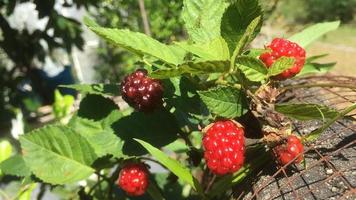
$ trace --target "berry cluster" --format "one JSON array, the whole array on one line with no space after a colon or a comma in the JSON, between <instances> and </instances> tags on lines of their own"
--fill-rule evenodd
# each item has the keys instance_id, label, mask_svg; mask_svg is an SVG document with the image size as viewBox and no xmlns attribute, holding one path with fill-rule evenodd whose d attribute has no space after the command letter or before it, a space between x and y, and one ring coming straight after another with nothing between
<instances>
[{"instance_id":1,"label":"berry cluster","mask_svg":"<svg viewBox=\"0 0 356 200\"><path fill-rule=\"evenodd\" d=\"M302 143L300 139L294 135L289 135L291 136L288 136L286 143L280 145L274 148L274 152L275 152L277 158L281 165L285 165L292 161L295 158L294 163L299 163L303 160L303 156L304 148Z\"/></svg>"},{"instance_id":2,"label":"berry cluster","mask_svg":"<svg viewBox=\"0 0 356 200\"><path fill-rule=\"evenodd\" d=\"M148 171L146 167L143 163L130 163L126 165L121 169L120 173L119 178L117 181L117 185L127 193L127 195L132 196L139 196L144 194L148 187L149 182L149 178Z\"/></svg>"},{"instance_id":3,"label":"berry cluster","mask_svg":"<svg viewBox=\"0 0 356 200\"><path fill-rule=\"evenodd\" d=\"M205 150L204 155L208 168L215 174L222 175L235 172L240 169L244 162L245 145L244 136L244 131L242 127L231 121L227 120L228 121L219 121L214 123L207 129L203 138L203 146Z\"/></svg>"},{"instance_id":4,"label":"berry cluster","mask_svg":"<svg viewBox=\"0 0 356 200\"><path fill-rule=\"evenodd\" d=\"M294 76L300 72L304 65L305 64L306 54L305 50L297 44L288 40L280 38L275 38L270 45L266 47L271 51L261 54L260 56L260 60L261 60L265 63L267 67L271 67L273 63L281 57L291 57L295 59L294 65L290 68L286 70L274 77L275 79L282 80L293 77Z\"/></svg>"},{"instance_id":5,"label":"berry cluster","mask_svg":"<svg viewBox=\"0 0 356 200\"><path fill-rule=\"evenodd\" d=\"M162 105L163 88L160 82L157 80L147 77L147 71L143 69L140 69L125 77L121 84L122 94L123 99L131 106L140 111L149 112Z\"/></svg>"}]
</instances>

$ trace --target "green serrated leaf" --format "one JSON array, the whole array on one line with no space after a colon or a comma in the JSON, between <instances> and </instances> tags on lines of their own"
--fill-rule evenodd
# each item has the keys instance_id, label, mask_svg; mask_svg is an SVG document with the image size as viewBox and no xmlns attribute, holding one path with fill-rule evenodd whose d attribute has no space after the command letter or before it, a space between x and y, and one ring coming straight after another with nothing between
<instances>
[{"instance_id":1,"label":"green serrated leaf","mask_svg":"<svg viewBox=\"0 0 356 200\"><path fill-rule=\"evenodd\" d=\"M233 118L241 116L247 112L248 110L247 99L246 101L245 96L242 90L232 87L229 86L225 87L218 87L205 91L199 91L198 93L203 102L205 103L210 111L222 117Z\"/></svg>"},{"instance_id":2,"label":"green serrated leaf","mask_svg":"<svg viewBox=\"0 0 356 200\"><path fill-rule=\"evenodd\" d=\"M222 37L218 37L206 43L193 44L183 43L177 43L177 46L178 45L186 51L198 56L204 60L228 60L230 59L230 55L229 50L227 44L223 38Z\"/></svg>"},{"instance_id":3,"label":"green serrated leaf","mask_svg":"<svg viewBox=\"0 0 356 200\"><path fill-rule=\"evenodd\" d=\"M181 179L193 187L193 189L197 191L198 192L202 192L202 189L199 183L193 176L189 170L189 169L183 166L182 166L180 162L176 160L171 158L161 151L150 144L144 141L138 139L134 139L138 142L159 162L166 167L173 173Z\"/></svg>"},{"instance_id":4,"label":"green serrated leaf","mask_svg":"<svg viewBox=\"0 0 356 200\"><path fill-rule=\"evenodd\" d=\"M81 93L86 94L93 94L107 96L116 96L120 95L120 89L119 85L115 84L74 84L72 85L60 85L60 87L74 89Z\"/></svg>"},{"instance_id":5,"label":"green serrated leaf","mask_svg":"<svg viewBox=\"0 0 356 200\"><path fill-rule=\"evenodd\" d=\"M268 71L266 67L262 61L256 58L247 56L239 56L236 60L237 65L238 63L238 68L245 74L246 78L247 78L251 81L259 82L265 80L267 77Z\"/></svg>"},{"instance_id":6,"label":"green serrated leaf","mask_svg":"<svg viewBox=\"0 0 356 200\"><path fill-rule=\"evenodd\" d=\"M245 33L247 28L254 19L262 15L261 7L258 0L237 0L227 8L222 18L221 25L221 34L228 44L231 54L235 49L237 44L242 38ZM260 22L252 32L251 32L246 42L252 41L260 30L262 23Z\"/></svg>"},{"instance_id":7,"label":"green serrated leaf","mask_svg":"<svg viewBox=\"0 0 356 200\"><path fill-rule=\"evenodd\" d=\"M94 149L97 156L100 157L109 154L119 158L123 156L122 150L124 142L114 134L114 131L109 127L102 127L102 123L91 120L86 119L76 116L71 119L68 125L76 132L83 136L90 144Z\"/></svg>"},{"instance_id":8,"label":"green serrated leaf","mask_svg":"<svg viewBox=\"0 0 356 200\"><path fill-rule=\"evenodd\" d=\"M180 64L177 68L169 69L165 69L157 70L151 73L150 76L154 78L161 79L165 79L174 77L179 76L183 74L194 74L196 75L214 73L220 72L224 72L228 71L229 67L230 66L229 61L206 61L202 62L195 62L197 63L191 62L185 63L181 65Z\"/></svg>"},{"instance_id":9,"label":"green serrated leaf","mask_svg":"<svg viewBox=\"0 0 356 200\"><path fill-rule=\"evenodd\" d=\"M302 47L305 47L312 43L314 41L321 37L323 35L338 28L340 24L340 21L333 21L335 22L330 22L318 23L309 27L305 29L301 32L294 35L289 38L289 40L294 42L298 44Z\"/></svg>"},{"instance_id":10,"label":"green serrated leaf","mask_svg":"<svg viewBox=\"0 0 356 200\"><path fill-rule=\"evenodd\" d=\"M335 62L333 63L327 63L323 64L319 63L309 63L305 64L303 68L300 73L297 74L297 76L303 76L308 74L321 73L326 73L330 71L336 64Z\"/></svg>"},{"instance_id":11,"label":"green serrated leaf","mask_svg":"<svg viewBox=\"0 0 356 200\"><path fill-rule=\"evenodd\" d=\"M22 156L18 155L16 155L14 156L9 158L0 163L0 168L4 174L16 176L21 177L30 176L31 174L31 172L29 168L25 163Z\"/></svg>"},{"instance_id":12,"label":"green serrated leaf","mask_svg":"<svg viewBox=\"0 0 356 200\"><path fill-rule=\"evenodd\" d=\"M268 75L269 77L277 75L288 69L292 67L295 61L295 59L290 57L283 57L285 56L281 57L275 62L272 65L269 69L268 71Z\"/></svg>"},{"instance_id":13,"label":"green serrated leaf","mask_svg":"<svg viewBox=\"0 0 356 200\"><path fill-rule=\"evenodd\" d=\"M182 17L185 23L186 28L190 38L197 43L203 43L208 42L220 36L220 28L221 18L225 9L227 5L224 0L184 0L184 5L182 13Z\"/></svg>"},{"instance_id":14,"label":"green serrated leaf","mask_svg":"<svg viewBox=\"0 0 356 200\"><path fill-rule=\"evenodd\" d=\"M127 30L121 29L117 29L98 27L93 27L89 26L90 29L97 34L117 46L127 49L129 51L139 55L139 56L148 55L152 56L161 60L168 63L176 65L180 64L183 60L182 54L178 53L173 49L167 45L164 44L144 34Z\"/></svg>"},{"instance_id":15,"label":"green serrated leaf","mask_svg":"<svg viewBox=\"0 0 356 200\"><path fill-rule=\"evenodd\" d=\"M338 115L338 114L337 110L328 107L324 105L312 104L306 104L298 103L296 104L276 104L275 107L276 111L281 113L289 117L299 120L307 120L322 119L326 118L328 119L333 118Z\"/></svg>"},{"instance_id":16,"label":"green serrated leaf","mask_svg":"<svg viewBox=\"0 0 356 200\"><path fill-rule=\"evenodd\" d=\"M125 155L132 156L136 156L141 155L145 153L144 149L133 140L133 138L136 138L147 141L157 147L162 147L176 140L177 138L177 134L180 130L178 125L173 115L169 112L163 109L158 109L153 112L149 113L138 112L134 112L130 115L124 117L112 124L112 129L113 127L115 133L120 139L124 141L124 145L122 150Z\"/></svg>"},{"instance_id":17,"label":"green serrated leaf","mask_svg":"<svg viewBox=\"0 0 356 200\"><path fill-rule=\"evenodd\" d=\"M310 142L314 141L319 138L320 135L335 122L343 117L347 114L351 112L356 109L356 104L353 104L353 105L345 109L333 118L328 121L320 128L316 130L315 130L308 134L303 137L304 140Z\"/></svg>"},{"instance_id":18,"label":"green serrated leaf","mask_svg":"<svg viewBox=\"0 0 356 200\"><path fill-rule=\"evenodd\" d=\"M48 183L55 184L62 184L75 182L89 177L94 171L90 166L97 157L93 149L84 137L76 133L69 127L58 125L53 125L52 126L48 126L33 131L20 137L20 141L24 160L26 164L37 177Z\"/></svg>"}]
</instances>

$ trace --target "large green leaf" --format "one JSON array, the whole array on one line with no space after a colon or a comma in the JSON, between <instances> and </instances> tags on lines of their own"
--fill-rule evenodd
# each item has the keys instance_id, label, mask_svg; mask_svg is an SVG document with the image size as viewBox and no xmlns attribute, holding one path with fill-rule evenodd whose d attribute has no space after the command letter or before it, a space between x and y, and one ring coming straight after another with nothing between
<instances>
[{"instance_id":1,"label":"large green leaf","mask_svg":"<svg viewBox=\"0 0 356 200\"><path fill-rule=\"evenodd\" d=\"M277 75L288 69L292 67L294 62L295 62L294 58L288 57L282 57L272 64L268 71L268 75L269 77Z\"/></svg>"},{"instance_id":2,"label":"large green leaf","mask_svg":"<svg viewBox=\"0 0 356 200\"><path fill-rule=\"evenodd\" d=\"M248 109L247 102L245 98L245 94L239 89L233 87L227 86L229 87L218 87L205 91L199 91L198 93L202 100L207 106L211 112L223 117L229 118L233 118L238 117L246 113Z\"/></svg>"},{"instance_id":3,"label":"large green leaf","mask_svg":"<svg viewBox=\"0 0 356 200\"><path fill-rule=\"evenodd\" d=\"M322 63L324 64L318 63L309 63L305 64L303 68L300 73L297 74L297 76L302 76L307 74L320 73L326 73L332 69L336 64L335 62L333 63Z\"/></svg>"},{"instance_id":4,"label":"large green leaf","mask_svg":"<svg viewBox=\"0 0 356 200\"><path fill-rule=\"evenodd\" d=\"M206 43L193 44L183 43L177 43L180 47L189 52L196 55L205 60L228 60L230 59L230 55L229 50L227 44L223 38L222 37L218 37Z\"/></svg>"},{"instance_id":5,"label":"large green leaf","mask_svg":"<svg viewBox=\"0 0 356 200\"><path fill-rule=\"evenodd\" d=\"M76 84L72 85L61 85L60 87L75 89L81 93L86 94L93 94L107 96L116 96L120 95L120 86L116 84Z\"/></svg>"},{"instance_id":6,"label":"large green leaf","mask_svg":"<svg viewBox=\"0 0 356 200\"><path fill-rule=\"evenodd\" d=\"M225 9L227 5L225 0L184 0L184 5L182 15L188 33L190 37L194 42L199 43L204 43L214 39L220 36L220 28L221 18Z\"/></svg>"},{"instance_id":7,"label":"large green leaf","mask_svg":"<svg viewBox=\"0 0 356 200\"><path fill-rule=\"evenodd\" d=\"M338 112L334 109L328 107L324 105L312 104L308 104L298 103L296 104L276 104L275 107L276 111L282 113L287 116L295 119L302 120L325 119L328 119L333 118L338 115Z\"/></svg>"},{"instance_id":8,"label":"large green leaf","mask_svg":"<svg viewBox=\"0 0 356 200\"><path fill-rule=\"evenodd\" d=\"M158 161L163 165L166 167L180 179L184 180L184 181L190 185L198 192L202 192L201 186L200 186L198 181L194 178L189 169L183 166L182 166L180 162L176 160L171 158L164 153L150 144L144 141L138 139L134 139L138 142Z\"/></svg>"},{"instance_id":9,"label":"large green leaf","mask_svg":"<svg viewBox=\"0 0 356 200\"><path fill-rule=\"evenodd\" d=\"M228 44L231 54L235 49L236 45L241 39L250 23L257 17L262 15L261 7L260 6L258 0L235 0L235 2L228 7L225 12L222 18L221 25L221 34L225 40ZM260 29L262 24L260 20L255 29L251 34L247 41L251 41L256 36Z\"/></svg>"},{"instance_id":10,"label":"large green leaf","mask_svg":"<svg viewBox=\"0 0 356 200\"><path fill-rule=\"evenodd\" d=\"M22 149L22 153L26 164L36 176L46 182L53 184L63 184L78 181L88 177L95 171L90 166L97 157L94 150L83 136L74 132L71 128L60 125L53 125L38 129L20 137L20 141Z\"/></svg>"},{"instance_id":11,"label":"large green leaf","mask_svg":"<svg viewBox=\"0 0 356 200\"><path fill-rule=\"evenodd\" d=\"M96 121L104 119L110 115L113 112L117 111L119 108L111 99L100 96L102 95L87 94L83 100L82 98L78 112L78 116Z\"/></svg>"},{"instance_id":12,"label":"large green leaf","mask_svg":"<svg viewBox=\"0 0 356 200\"><path fill-rule=\"evenodd\" d=\"M108 154L112 155L116 157L123 157L122 150L124 142L114 134L114 131L109 127L105 127L102 123L91 120L86 119L76 116L71 119L68 125L74 130L85 138L88 139L87 140L94 149L97 156L101 157Z\"/></svg>"},{"instance_id":13,"label":"large green leaf","mask_svg":"<svg viewBox=\"0 0 356 200\"><path fill-rule=\"evenodd\" d=\"M250 81L254 81L259 82L267 78L268 71L266 67L262 61L256 58L247 56L241 56L236 59L236 63L237 63L239 68L245 75Z\"/></svg>"},{"instance_id":14,"label":"large green leaf","mask_svg":"<svg viewBox=\"0 0 356 200\"><path fill-rule=\"evenodd\" d=\"M18 155L14 155L16 156L11 157L0 163L0 168L1 170L4 174L16 176L23 177L31 175L31 172L29 168L25 163L22 156Z\"/></svg>"},{"instance_id":15,"label":"large green leaf","mask_svg":"<svg viewBox=\"0 0 356 200\"><path fill-rule=\"evenodd\" d=\"M142 56L146 54L157 58L165 62L176 65L180 64L183 60L182 54L176 52L176 50L144 34L127 30L98 27L89 26L90 29L100 36L104 38L109 41L115 45L119 46L139 55Z\"/></svg>"},{"instance_id":16,"label":"large green leaf","mask_svg":"<svg viewBox=\"0 0 356 200\"><path fill-rule=\"evenodd\" d=\"M154 78L160 79L164 79L179 76L183 74L197 74L195 75L204 74L208 74L213 73L224 72L228 71L230 65L228 61L204 61L202 62L195 62L197 63L191 62L185 63L175 68L171 69L167 69L157 70L151 73L150 76Z\"/></svg>"},{"instance_id":17,"label":"large green leaf","mask_svg":"<svg viewBox=\"0 0 356 200\"><path fill-rule=\"evenodd\" d=\"M124 145L122 150L125 155L134 156L141 155L145 153L144 149L133 140L133 138L136 138L144 140L152 144L157 147L162 147L176 140L177 139L177 135L180 130L178 125L173 115L169 112L163 109L159 109L151 113L134 112L130 115L122 118L114 123L113 123L112 127L119 138L124 141Z\"/></svg>"},{"instance_id":18,"label":"large green leaf","mask_svg":"<svg viewBox=\"0 0 356 200\"><path fill-rule=\"evenodd\" d=\"M301 32L294 35L289 38L289 40L297 43L301 46L304 47L308 46L311 43L316 40L320 37L328 32L332 31L338 28L340 24L340 21L335 21L333 22L329 22L319 23L309 27L305 29Z\"/></svg>"}]
</instances>

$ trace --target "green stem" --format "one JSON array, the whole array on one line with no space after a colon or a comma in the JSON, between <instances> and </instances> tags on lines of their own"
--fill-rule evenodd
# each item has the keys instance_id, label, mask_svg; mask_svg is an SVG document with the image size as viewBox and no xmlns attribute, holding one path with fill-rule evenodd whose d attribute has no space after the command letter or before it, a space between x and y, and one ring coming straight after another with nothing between
<instances>
[{"instance_id":1,"label":"green stem","mask_svg":"<svg viewBox=\"0 0 356 200\"><path fill-rule=\"evenodd\" d=\"M152 67L152 64L148 62L148 61L143 58L142 60L143 62L144 63L150 67Z\"/></svg>"},{"instance_id":2,"label":"green stem","mask_svg":"<svg viewBox=\"0 0 356 200\"><path fill-rule=\"evenodd\" d=\"M296 85L292 85L281 87L279 88L282 89L287 90L291 89L302 88L321 87L338 87L345 88L356 89L356 87L355 85L345 84L338 84L332 83L334 84L328 83L321 83L319 84L304 84Z\"/></svg>"}]
</instances>

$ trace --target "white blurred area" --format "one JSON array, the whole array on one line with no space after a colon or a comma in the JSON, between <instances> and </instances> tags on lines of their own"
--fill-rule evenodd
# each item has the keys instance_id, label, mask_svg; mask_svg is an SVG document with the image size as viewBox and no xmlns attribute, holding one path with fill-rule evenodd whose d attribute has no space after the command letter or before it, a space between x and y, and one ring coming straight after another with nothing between
<instances>
[{"instance_id":1,"label":"white blurred area","mask_svg":"<svg viewBox=\"0 0 356 200\"><path fill-rule=\"evenodd\" d=\"M99 42L99 38L82 24L83 33L82 35L85 42L82 51L74 47L70 55L68 55L64 49L55 49L50 55L46 57L44 63L41 63L37 60L32 61L38 66L42 66L41 68L50 76L55 76L63 70L65 65L71 65L77 80L81 83L95 83L96 81L94 78L95 74L93 67L96 63L96 52ZM25 2L16 5L14 11L7 19L11 27L20 31L27 31L30 35L36 30L44 31L48 21L48 17L40 18L35 4L31 2ZM71 18L81 22L83 21L83 17L87 14L85 9L74 6L71 7L63 6L65 2L71 4L73 0L57 0L54 7L57 12L65 17ZM48 49L47 45L45 41L41 41L41 45L46 49ZM53 36L53 30L49 29L47 32L48 35Z\"/></svg>"}]
</instances>

